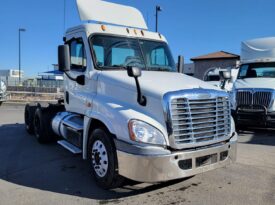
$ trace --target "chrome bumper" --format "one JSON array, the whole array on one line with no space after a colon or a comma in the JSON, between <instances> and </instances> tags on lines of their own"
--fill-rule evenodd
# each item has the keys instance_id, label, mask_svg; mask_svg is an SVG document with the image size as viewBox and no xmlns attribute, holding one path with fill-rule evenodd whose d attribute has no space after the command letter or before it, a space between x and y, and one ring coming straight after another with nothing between
<instances>
[{"instance_id":1,"label":"chrome bumper","mask_svg":"<svg viewBox=\"0 0 275 205\"><path fill-rule=\"evenodd\" d=\"M136 181L143 182L158 182L167 181L175 179L184 178L208 171L223 167L231 163L236 161L237 139L237 135L233 138L229 142L219 145L208 148L196 150L188 151L184 151L174 152L170 154L160 155L155 156L149 155L141 155L131 154L118 150L117 153L119 168L119 174L125 177ZM228 153L225 157L224 153Z\"/></svg>"}]
</instances>

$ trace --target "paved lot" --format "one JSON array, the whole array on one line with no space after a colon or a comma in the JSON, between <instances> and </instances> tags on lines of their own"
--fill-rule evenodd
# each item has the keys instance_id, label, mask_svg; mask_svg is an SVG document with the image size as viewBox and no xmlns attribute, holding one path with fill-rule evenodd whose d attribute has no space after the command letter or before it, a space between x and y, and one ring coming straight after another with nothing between
<instances>
[{"instance_id":1,"label":"paved lot","mask_svg":"<svg viewBox=\"0 0 275 205\"><path fill-rule=\"evenodd\" d=\"M264 204L275 205L275 131L259 131L255 132L251 131L240 134L238 149L238 159L236 164L220 169L199 175L190 179L154 185L129 183L125 187L111 191L106 191L98 188L90 174L90 170L87 162L83 161L80 156L75 156L56 144L44 145L38 144L33 136L26 134L23 123L23 106L9 105L5 105L0 108L0 205L7 205L21 204L28 205L33 204L37 205L60 204L161 204L197 204L201 205L214 204L220 205L225 204L250 204L248 205Z\"/></svg>"}]
</instances>

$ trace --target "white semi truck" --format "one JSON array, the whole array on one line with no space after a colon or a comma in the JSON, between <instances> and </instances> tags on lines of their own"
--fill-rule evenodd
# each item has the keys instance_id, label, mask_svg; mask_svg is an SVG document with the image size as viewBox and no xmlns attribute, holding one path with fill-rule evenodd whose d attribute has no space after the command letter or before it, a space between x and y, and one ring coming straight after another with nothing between
<instances>
[{"instance_id":1,"label":"white semi truck","mask_svg":"<svg viewBox=\"0 0 275 205\"><path fill-rule=\"evenodd\" d=\"M7 94L7 89L6 84L2 81L0 79L0 107L5 100L6 102Z\"/></svg>"},{"instance_id":2,"label":"white semi truck","mask_svg":"<svg viewBox=\"0 0 275 205\"><path fill-rule=\"evenodd\" d=\"M105 188L112 188L120 185L125 177L136 181L153 183L188 177L207 171L226 166L236 160L236 149L237 135L230 111L230 103L228 94L204 82L178 72L171 54L165 37L161 34L148 31L142 14L134 8L97 0L78 0L77 3L81 19L90 22L67 30L64 40L64 45L59 46L59 69L64 72L65 91L64 96L64 101L44 107L38 105L27 105L25 109L25 120L26 128L29 133L34 133L38 141L42 143L58 140L58 143L74 153L82 153L82 157L90 163L92 172L98 185Z\"/></svg>"},{"instance_id":3,"label":"white semi truck","mask_svg":"<svg viewBox=\"0 0 275 205\"><path fill-rule=\"evenodd\" d=\"M268 38L262 38L250 40L242 43L241 54L241 65L237 79L234 84L232 92L232 113L238 128L243 129L248 126L254 126L275 127L275 51L275 37L270 37Z\"/></svg>"}]
</instances>

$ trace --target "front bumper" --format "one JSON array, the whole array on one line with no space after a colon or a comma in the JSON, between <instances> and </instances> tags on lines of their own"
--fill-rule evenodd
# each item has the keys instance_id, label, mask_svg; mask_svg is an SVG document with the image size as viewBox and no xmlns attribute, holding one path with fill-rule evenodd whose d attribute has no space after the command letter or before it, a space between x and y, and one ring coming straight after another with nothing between
<instances>
[{"instance_id":1,"label":"front bumper","mask_svg":"<svg viewBox=\"0 0 275 205\"><path fill-rule=\"evenodd\" d=\"M275 128L275 112L262 111L256 112L258 111L240 110L236 111L232 110L231 112L236 124L238 125L251 126L264 127L268 127Z\"/></svg>"},{"instance_id":2,"label":"front bumper","mask_svg":"<svg viewBox=\"0 0 275 205\"><path fill-rule=\"evenodd\" d=\"M169 154L151 155L153 154L140 155L142 154L132 154L118 149L117 153L119 169L119 174L125 177L136 181L143 182L148 182L150 183L166 181L193 176L207 171L216 169L230 164L231 163L236 161L237 139L237 132L235 135L230 141L216 145L211 147L203 148L195 150L190 150L173 152Z\"/></svg>"}]
</instances>

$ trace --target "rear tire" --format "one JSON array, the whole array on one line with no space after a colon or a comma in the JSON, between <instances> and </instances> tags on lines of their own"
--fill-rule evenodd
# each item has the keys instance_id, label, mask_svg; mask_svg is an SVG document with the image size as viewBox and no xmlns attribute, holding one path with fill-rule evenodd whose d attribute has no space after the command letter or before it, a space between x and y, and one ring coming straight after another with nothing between
<instances>
[{"instance_id":1,"label":"rear tire","mask_svg":"<svg viewBox=\"0 0 275 205\"><path fill-rule=\"evenodd\" d=\"M24 117L25 121L25 127L26 131L30 134L34 134L34 117L37 106L32 106L28 104L25 107Z\"/></svg>"},{"instance_id":2,"label":"rear tire","mask_svg":"<svg viewBox=\"0 0 275 205\"><path fill-rule=\"evenodd\" d=\"M0 102L0 106L1 106L3 102L1 100Z\"/></svg>"},{"instance_id":3,"label":"rear tire","mask_svg":"<svg viewBox=\"0 0 275 205\"><path fill-rule=\"evenodd\" d=\"M53 133L51 122L54 116L55 116L55 112L53 112L48 108L42 108L38 106L35 112L34 119L34 132L37 139L39 143L47 143L55 141L56 137L57 138L54 132Z\"/></svg>"},{"instance_id":4,"label":"rear tire","mask_svg":"<svg viewBox=\"0 0 275 205\"><path fill-rule=\"evenodd\" d=\"M123 183L125 178L118 174L118 162L117 158L115 145L112 139L112 135L104 128L96 128L92 133L89 140L88 147L88 151L90 162L92 166L92 172L98 186L102 187L104 189L112 189L121 186Z\"/></svg>"}]
</instances>

